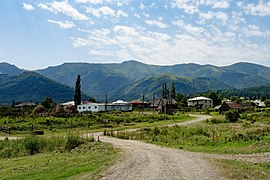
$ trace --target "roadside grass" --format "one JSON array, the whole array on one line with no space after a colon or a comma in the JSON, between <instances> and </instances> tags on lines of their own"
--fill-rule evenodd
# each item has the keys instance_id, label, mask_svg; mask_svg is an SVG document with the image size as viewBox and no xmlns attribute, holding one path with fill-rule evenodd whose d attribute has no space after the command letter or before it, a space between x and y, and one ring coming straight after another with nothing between
<instances>
[{"instance_id":1,"label":"roadside grass","mask_svg":"<svg viewBox=\"0 0 270 180\"><path fill-rule=\"evenodd\" d=\"M136 112L117 112L103 113L88 113L71 117L19 117L15 118L11 117L4 117L0 118L0 127L4 127L10 129L11 135L14 136L19 136L24 135L30 133L34 131L41 130L45 132L45 134L61 134L72 130L91 133L92 132L99 132L104 131L104 128L115 129L130 129L144 127L168 125L169 124L181 122L188 120L192 118L185 114L179 113L174 114L176 115L166 115L160 114L149 112L144 112L143 114Z\"/></svg>"},{"instance_id":2,"label":"roadside grass","mask_svg":"<svg viewBox=\"0 0 270 180\"><path fill-rule=\"evenodd\" d=\"M241 120L237 123L229 123L225 118L221 116L217 116L210 120L193 125L186 126L158 127L144 128L138 131L134 132L127 132L123 133L119 132L117 135L118 137L128 139L132 138L133 139L142 140L151 143L174 148L185 149L191 151L203 152L212 153L235 154L243 153L244 154L255 153L270 152L270 127L269 123L263 123L261 122L255 123L245 120Z\"/></svg>"},{"instance_id":3,"label":"roadside grass","mask_svg":"<svg viewBox=\"0 0 270 180\"><path fill-rule=\"evenodd\" d=\"M92 178L107 167L114 163L119 157L119 151L114 148L110 144L106 143L98 142L89 142L70 152L63 152L41 153L30 156L25 156L16 158L6 159L2 159L0 162L0 179L63 179L75 177L86 176L88 180Z\"/></svg>"},{"instance_id":4,"label":"roadside grass","mask_svg":"<svg viewBox=\"0 0 270 180\"><path fill-rule=\"evenodd\" d=\"M255 163L240 161L236 160L218 159L208 159L211 163L218 167L219 169L222 173L227 179L237 179L235 180L244 179L252 179L269 180L270 174L270 163Z\"/></svg>"}]
</instances>

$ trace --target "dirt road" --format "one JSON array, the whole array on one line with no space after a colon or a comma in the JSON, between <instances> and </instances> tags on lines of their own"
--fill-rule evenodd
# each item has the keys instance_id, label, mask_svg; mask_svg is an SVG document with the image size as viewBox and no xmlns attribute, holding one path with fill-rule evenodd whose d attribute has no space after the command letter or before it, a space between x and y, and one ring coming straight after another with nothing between
<instances>
[{"instance_id":1,"label":"dirt road","mask_svg":"<svg viewBox=\"0 0 270 180\"><path fill-rule=\"evenodd\" d=\"M196 154L190 152L186 152L182 150L172 149L159 146L138 141L117 139L115 138L104 137L100 137L102 141L111 143L115 146L123 150L124 156L122 160L114 166L110 168L101 175L101 179L120 180L153 180L151 179L159 180L164 179L168 180L175 179L181 179L200 180L205 179L209 180L214 179L223 179L217 170L210 164L202 158ZM205 120L210 116L196 116L196 119L188 122L179 123L178 125L185 125Z\"/></svg>"}]
</instances>

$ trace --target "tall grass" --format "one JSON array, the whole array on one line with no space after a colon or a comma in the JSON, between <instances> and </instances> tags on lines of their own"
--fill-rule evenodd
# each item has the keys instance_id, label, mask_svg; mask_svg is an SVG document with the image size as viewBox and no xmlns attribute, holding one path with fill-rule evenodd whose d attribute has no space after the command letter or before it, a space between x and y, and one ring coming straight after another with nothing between
<instances>
[{"instance_id":1,"label":"tall grass","mask_svg":"<svg viewBox=\"0 0 270 180\"><path fill-rule=\"evenodd\" d=\"M16 140L9 140L7 139L3 141L0 141L0 158L11 158L24 156L33 155L38 153L53 152L61 152L59 153L67 152L78 147L83 144L85 144L90 141L94 141L92 137L88 138L83 138L81 137L77 134L70 134L67 136L49 137L42 137L34 135L30 135L24 138Z\"/></svg>"},{"instance_id":2,"label":"tall grass","mask_svg":"<svg viewBox=\"0 0 270 180\"><path fill-rule=\"evenodd\" d=\"M151 143L172 147L179 148L184 148L197 151L210 151L212 150L218 152L227 151L227 153L233 153L237 150L248 153L252 153L257 151L261 152L265 152L270 151L270 126L252 124L250 123L231 123L219 124L205 123L200 125L188 126L157 127L145 129L135 132L121 132L115 133L119 138L144 140ZM244 146L250 149L241 151L241 146L245 149ZM231 147L231 151L229 146L237 146L237 148ZM225 150L227 147L229 151Z\"/></svg>"}]
</instances>

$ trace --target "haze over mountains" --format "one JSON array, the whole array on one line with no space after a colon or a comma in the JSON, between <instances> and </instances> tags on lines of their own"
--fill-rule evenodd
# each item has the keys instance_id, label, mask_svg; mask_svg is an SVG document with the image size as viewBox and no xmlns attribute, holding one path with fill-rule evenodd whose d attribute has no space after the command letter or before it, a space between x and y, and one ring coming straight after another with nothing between
<instances>
[{"instance_id":1,"label":"haze over mountains","mask_svg":"<svg viewBox=\"0 0 270 180\"><path fill-rule=\"evenodd\" d=\"M6 95L0 98L0 103L10 101L19 98L20 101L32 99L38 101L42 101L41 96L38 98L33 98L33 94L41 94L42 85L46 89L47 95L51 97L57 101L72 100L73 96L73 90L78 73L81 75L82 90L86 95L91 96L99 100L104 100L107 92L109 100L123 99L126 100L140 99L144 93L147 98L151 99L153 92L156 97L160 97L161 91L161 84L166 81L168 88L174 81L177 92L187 94L205 92L211 90L234 89L256 87L270 83L270 68L265 66L249 63L238 63L230 66L220 67L209 65L187 64L181 64L170 66L147 65L133 60L117 64L118 63L107 64L71 63L65 63L61 65L35 71L35 73L23 72L25 71L7 63L0 63L0 74L9 74L7 75L1 75L0 82L0 93ZM21 81L27 84L27 78L22 78L22 76L34 76L36 81L39 86L38 90L31 89L32 98L28 86L22 86ZM10 90L13 88L16 89L28 88L25 92L16 93ZM18 94L25 94L18 97L12 97L13 93ZM7 89L6 88L7 84L14 84ZM46 87L48 82L51 86L50 88ZM35 83L30 86L36 86ZM60 86L62 84L68 86ZM38 80L43 78L43 81Z\"/></svg>"}]
</instances>

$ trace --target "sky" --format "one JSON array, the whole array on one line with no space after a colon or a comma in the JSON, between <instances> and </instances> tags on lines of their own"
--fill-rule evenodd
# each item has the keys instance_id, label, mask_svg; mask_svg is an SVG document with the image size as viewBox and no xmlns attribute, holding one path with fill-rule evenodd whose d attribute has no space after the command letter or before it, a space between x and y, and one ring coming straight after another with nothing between
<instances>
[{"instance_id":1,"label":"sky","mask_svg":"<svg viewBox=\"0 0 270 180\"><path fill-rule=\"evenodd\" d=\"M263 65L270 66L270 0L138 0L19 0L0 0L0 62L7 62L28 70L40 69L69 62L106 63L120 63L127 60L136 60L147 64L168 65L187 63L208 64L219 66L224 66L239 62L250 62Z\"/></svg>"}]
</instances>

